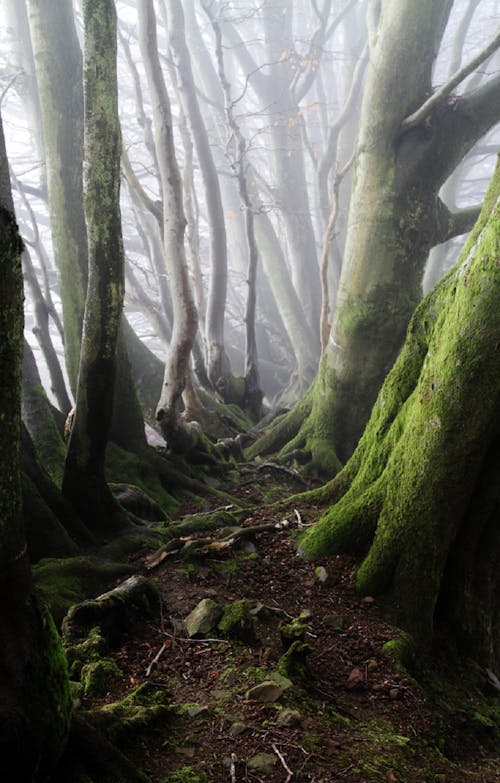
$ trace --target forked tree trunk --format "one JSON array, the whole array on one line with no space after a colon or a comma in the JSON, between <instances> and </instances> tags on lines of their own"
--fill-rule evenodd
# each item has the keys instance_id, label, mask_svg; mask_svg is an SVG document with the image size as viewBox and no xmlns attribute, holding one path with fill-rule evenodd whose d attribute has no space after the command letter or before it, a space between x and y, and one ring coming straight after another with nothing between
<instances>
[{"instance_id":1,"label":"forked tree trunk","mask_svg":"<svg viewBox=\"0 0 500 783\"><path fill-rule=\"evenodd\" d=\"M500 476L498 403L500 399L500 169L498 165L479 220L455 267L420 305L411 321L403 348L381 390L360 443L347 465L325 490L335 504L302 538L300 548L310 559L321 554L348 550L369 551L358 573L358 589L371 594L392 589L404 616L404 623L419 643L430 643L437 619L451 625L455 637L484 664L493 666L500 661L500 629L496 601L499 583L498 558L500 542L498 485Z\"/></svg>"},{"instance_id":2,"label":"forked tree trunk","mask_svg":"<svg viewBox=\"0 0 500 783\"><path fill-rule=\"evenodd\" d=\"M84 199L89 251L89 276L74 422L69 442L63 481L63 493L73 504L90 530L116 529L126 524L127 518L114 499L105 479L104 463L112 415L117 361L117 343L123 306L124 290L123 250L119 201L121 139L118 112L116 66L116 12L113 0L84 0L85 46L84 65L85 115L85 168Z\"/></svg>"},{"instance_id":3,"label":"forked tree trunk","mask_svg":"<svg viewBox=\"0 0 500 783\"><path fill-rule=\"evenodd\" d=\"M364 94L355 164L355 183L351 200L345 253L333 324L314 387L300 413L307 412L305 421L296 411L254 450L303 448L320 471L331 476L352 453L368 419L375 397L401 346L410 317L421 298L421 281L428 254L433 245L470 230L479 213L477 207L451 214L438 197L441 186L472 146L500 117L500 77L494 77L481 88L456 100L448 95L414 127L404 122L432 93L432 69L452 3L448 0L382 0L380 20L371 40L370 62Z\"/></svg>"}]
</instances>

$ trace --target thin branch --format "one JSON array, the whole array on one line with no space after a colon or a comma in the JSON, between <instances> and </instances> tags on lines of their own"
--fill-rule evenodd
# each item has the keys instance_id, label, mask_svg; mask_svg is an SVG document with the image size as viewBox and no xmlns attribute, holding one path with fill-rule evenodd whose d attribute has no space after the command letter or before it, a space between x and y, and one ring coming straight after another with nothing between
<instances>
[{"instance_id":1,"label":"thin branch","mask_svg":"<svg viewBox=\"0 0 500 783\"><path fill-rule=\"evenodd\" d=\"M457 71L442 87L435 91L431 97L415 112L404 120L401 126L401 130L405 132L417 126L428 116L432 109L451 93L456 86L460 83L482 63L492 55L500 46L500 30L489 44L474 58L466 65Z\"/></svg>"}]
</instances>

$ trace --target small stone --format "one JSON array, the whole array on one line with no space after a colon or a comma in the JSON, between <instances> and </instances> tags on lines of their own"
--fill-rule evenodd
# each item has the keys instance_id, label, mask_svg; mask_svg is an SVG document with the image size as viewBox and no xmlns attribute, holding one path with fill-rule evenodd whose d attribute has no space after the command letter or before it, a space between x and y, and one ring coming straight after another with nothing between
<instances>
[{"instance_id":1,"label":"small stone","mask_svg":"<svg viewBox=\"0 0 500 783\"><path fill-rule=\"evenodd\" d=\"M347 687L352 690L358 690L364 688L365 684L365 678L364 674L362 670L358 668L354 668L351 672L348 679Z\"/></svg>"},{"instance_id":2,"label":"small stone","mask_svg":"<svg viewBox=\"0 0 500 783\"><path fill-rule=\"evenodd\" d=\"M260 753L247 761L247 767L254 772L264 774L270 774L273 770L277 762L277 757L274 755L266 753Z\"/></svg>"},{"instance_id":3,"label":"small stone","mask_svg":"<svg viewBox=\"0 0 500 783\"><path fill-rule=\"evenodd\" d=\"M300 725L302 721L302 717L300 711L290 709L286 709L280 712L276 720L276 724L283 727L292 727Z\"/></svg>"},{"instance_id":4,"label":"small stone","mask_svg":"<svg viewBox=\"0 0 500 783\"><path fill-rule=\"evenodd\" d=\"M249 728L243 721L235 721L231 726L229 730L231 735L234 737L240 736L242 734Z\"/></svg>"},{"instance_id":5,"label":"small stone","mask_svg":"<svg viewBox=\"0 0 500 783\"><path fill-rule=\"evenodd\" d=\"M239 544L239 549L246 554L255 554L257 551L255 544L251 541L247 539L242 539Z\"/></svg>"},{"instance_id":6,"label":"small stone","mask_svg":"<svg viewBox=\"0 0 500 783\"><path fill-rule=\"evenodd\" d=\"M186 714L192 719L199 718L208 718L210 711L206 705L194 704L189 706L186 710Z\"/></svg>"},{"instance_id":7,"label":"small stone","mask_svg":"<svg viewBox=\"0 0 500 783\"><path fill-rule=\"evenodd\" d=\"M329 574L323 566L319 566L315 568L315 575L318 581L325 586L326 586L331 582Z\"/></svg>"},{"instance_id":8,"label":"small stone","mask_svg":"<svg viewBox=\"0 0 500 783\"><path fill-rule=\"evenodd\" d=\"M215 628L222 615L222 610L218 604L210 598L206 598L199 602L190 614L185 618L184 623L187 632L190 637L203 636L207 634Z\"/></svg>"},{"instance_id":9,"label":"small stone","mask_svg":"<svg viewBox=\"0 0 500 783\"><path fill-rule=\"evenodd\" d=\"M197 750L193 747L180 747L176 749L178 753L183 756L190 759L194 758L196 751Z\"/></svg>"},{"instance_id":10,"label":"small stone","mask_svg":"<svg viewBox=\"0 0 500 783\"><path fill-rule=\"evenodd\" d=\"M389 698L393 700L398 699L400 694L399 689L395 688L391 688L389 691Z\"/></svg>"},{"instance_id":11,"label":"small stone","mask_svg":"<svg viewBox=\"0 0 500 783\"><path fill-rule=\"evenodd\" d=\"M250 689L246 692L246 700L254 700L262 702L270 702L277 701L282 695L285 690L272 680L266 680Z\"/></svg>"},{"instance_id":12,"label":"small stone","mask_svg":"<svg viewBox=\"0 0 500 783\"><path fill-rule=\"evenodd\" d=\"M366 596L361 600L362 605L367 606L373 605L375 602L375 598L374 598L371 596Z\"/></svg>"},{"instance_id":13,"label":"small stone","mask_svg":"<svg viewBox=\"0 0 500 783\"><path fill-rule=\"evenodd\" d=\"M329 614L324 617L323 621L330 629L334 631L339 632L344 628L345 621L343 615Z\"/></svg>"}]
</instances>

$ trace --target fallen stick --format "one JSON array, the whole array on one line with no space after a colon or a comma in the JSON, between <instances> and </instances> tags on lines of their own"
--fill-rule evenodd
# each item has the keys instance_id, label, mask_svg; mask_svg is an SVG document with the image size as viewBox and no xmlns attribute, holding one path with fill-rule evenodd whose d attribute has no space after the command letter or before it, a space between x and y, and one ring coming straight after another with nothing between
<instances>
[{"instance_id":1,"label":"fallen stick","mask_svg":"<svg viewBox=\"0 0 500 783\"><path fill-rule=\"evenodd\" d=\"M167 646L165 643L164 643L156 655L147 667L145 675L147 677L149 677L153 668L158 662L161 656L165 650Z\"/></svg>"},{"instance_id":2,"label":"fallen stick","mask_svg":"<svg viewBox=\"0 0 500 783\"><path fill-rule=\"evenodd\" d=\"M285 760L283 756L278 749L275 744L272 744L272 748L274 752L275 752L282 764L285 770L288 774L287 778L286 783L290 783L289 782L293 776L293 773L287 765Z\"/></svg>"}]
</instances>

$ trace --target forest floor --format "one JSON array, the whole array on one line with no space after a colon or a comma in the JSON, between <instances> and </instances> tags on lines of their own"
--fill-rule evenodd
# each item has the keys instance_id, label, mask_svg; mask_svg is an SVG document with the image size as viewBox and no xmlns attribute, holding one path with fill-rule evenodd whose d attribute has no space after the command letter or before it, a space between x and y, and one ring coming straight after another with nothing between
<instances>
[{"instance_id":1,"label":"forest floor","mask_svg":"<svg viewBox=\"0 0 500 783\"><path fill-rule=\"evenodd\" d=\"M99 698L83 697L82 706L91 710L124 698L135 686L148 682L168 692L172 708L167 715L127 742L126 755L156 783L257 783L266 781L294 783L493 783L500 780L500 770L493 725L484 714L484 698L472 682L470 664L457 658L443 658L432 671L421 662L418 684L383 647L398 635L396 603L392 600L359 595L353 587L357 564L351 556L336 556L311 564L297 556L296 530L316 520L320 510L312 507L280 511L268 503L304 489L303 485L285 472L278 474L271 469L247 473L238 487L231 490L238 501L252 510L241 526L278 525L275 529L249 533L232 547L214 548L183 559L170 555L148 573L161 595L161 610L153 617L146 616L110 653L122 673ZM223 609L237 601L245 601L233 608L241 620L226 632L215 629L198 638L188 637L183 621L202 599L209 598ZM135 556L134 563L147 571L151 563L151 555ZM298 654L282 658L295 632ZM193 536L218 537L212 532Z\"/></svg>"}]
</instances>

